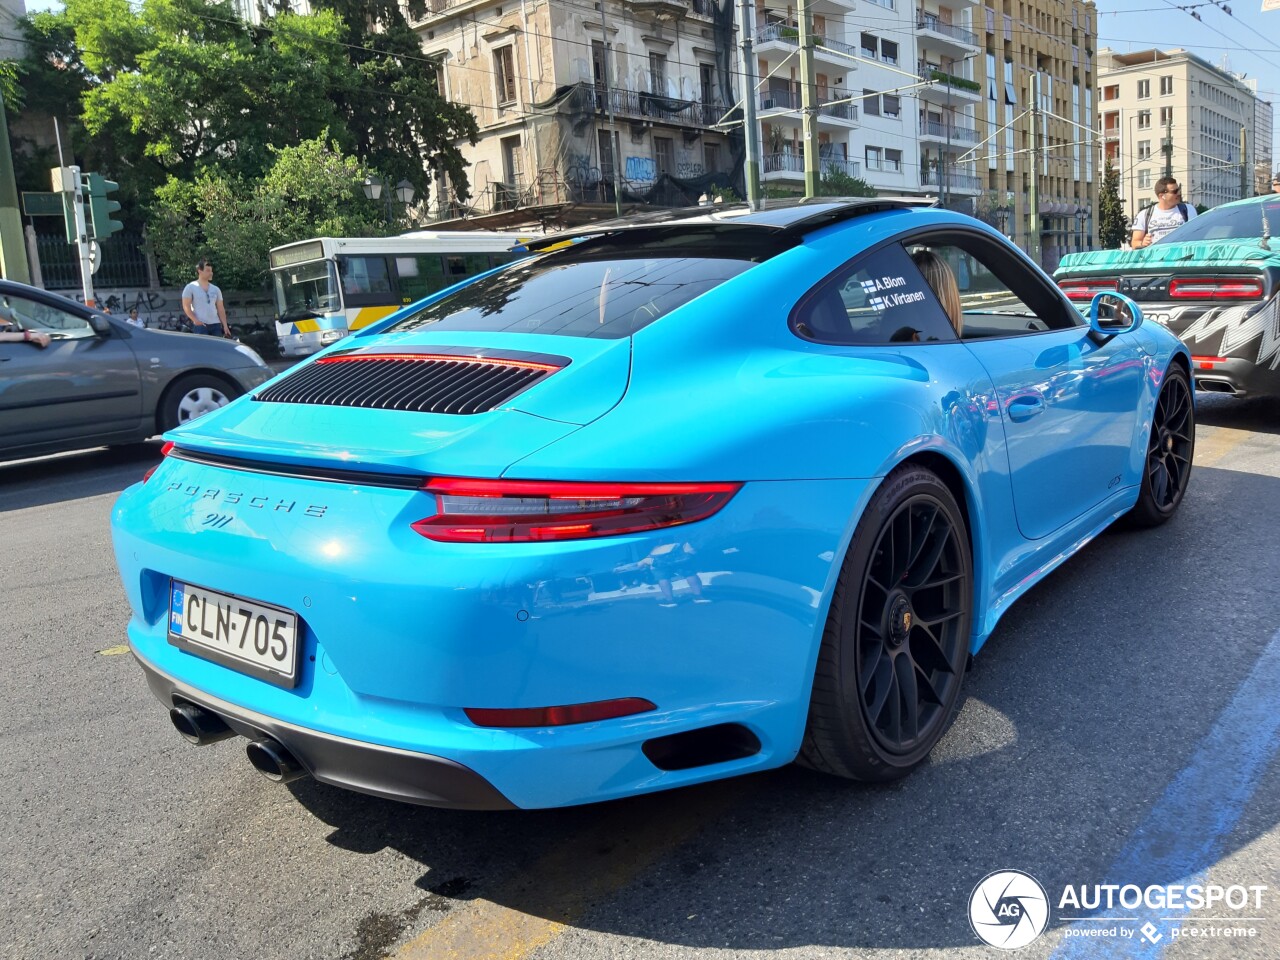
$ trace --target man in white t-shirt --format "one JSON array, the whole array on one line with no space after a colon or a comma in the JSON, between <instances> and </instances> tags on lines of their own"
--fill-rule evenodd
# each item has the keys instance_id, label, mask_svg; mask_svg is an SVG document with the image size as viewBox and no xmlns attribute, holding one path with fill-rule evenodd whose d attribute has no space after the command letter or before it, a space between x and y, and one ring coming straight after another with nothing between
<instances>
[{"instance_id":1,"label":"man in white t-shirt","mask_svg":"<svg viewBox=\"0 0 1280 960\"><path fill-rule=\"evenodd\" d=\"M212 281L213 265L207 258L201 258L196 265L197 279L187 284L182 293L182 305L184 313L192 324L193 332L230 338L231 334L228 326L222 292Z\"/></svg>"},{"instance_id":2,"label":"man in white t-shirt","mask_svg":"<svg viewBox=\"0 0 1280 960\"><path fill-rule=\"evenodd\" d=\"M1182 199L1180 186L1175 178L1163 177L1156 182L1155 192L1158 199L1156 204L1146 207L1135 216L1132 226L1131 248L1138 249L1149 245L1196 216L1196 210Z\"/></svg>"}]
</instances>

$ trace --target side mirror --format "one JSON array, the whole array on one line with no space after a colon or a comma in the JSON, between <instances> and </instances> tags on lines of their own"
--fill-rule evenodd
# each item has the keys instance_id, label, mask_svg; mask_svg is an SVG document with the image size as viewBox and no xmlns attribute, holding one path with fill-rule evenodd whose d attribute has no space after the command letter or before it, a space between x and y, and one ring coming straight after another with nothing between
<instances>
[{"instance_id":1,"label":"side mirror","mask_svg":"<svg viewBox=\"0 0 1280 960\"><path fill-rule=\"evenodd\" d=\"M99 314L90 314L88 321L94 332L99 336L103 336L111 333L112 329L110 322L107 318Z\"/></svg>"},{"instance_id":2,"label":"side mirror","mask_svg":"<svg viewBox=\"0 0 1280 960\"><path fill-rule=\"evenodd\" d=\"M1141 310L1138 304L1128 297L1117 293L1098 293L1091 301L1089 313L1089 327L1095 332L1108 337L1135 331L1141 324L1143 319Z\"/></svg>"}]
</instances>

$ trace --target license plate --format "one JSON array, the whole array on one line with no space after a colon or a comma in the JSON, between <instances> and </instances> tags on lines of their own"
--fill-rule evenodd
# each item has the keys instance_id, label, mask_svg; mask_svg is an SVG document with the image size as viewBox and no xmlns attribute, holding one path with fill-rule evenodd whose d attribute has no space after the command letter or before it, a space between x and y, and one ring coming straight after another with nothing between
<instances>
[{"instance_id":1,"label":"license plate","mask_svg":"<svg viewBox=\"0 0 1280 960\"><path fill-rule=\"evenodd\" d=\"M171 579L168 631L169 642L186 651L286 688L296 686L297 652L297 615L291 611L244 598L225 594Z\"/></svg>"}]
</instances>

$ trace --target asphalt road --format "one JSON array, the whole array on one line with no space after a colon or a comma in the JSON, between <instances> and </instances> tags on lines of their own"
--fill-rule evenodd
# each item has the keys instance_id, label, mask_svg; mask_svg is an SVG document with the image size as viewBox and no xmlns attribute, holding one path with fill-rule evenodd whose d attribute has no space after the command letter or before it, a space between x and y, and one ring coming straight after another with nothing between
<instances>
[{"instance_id":1,"label":"asphalt road","mask_svg":"<svg viewBox=\"0 0 1280 960\"><path fill-rule=\"evenodd\" d=\"M885 958L1009 956L978 941L969 924L969 894L989 872L1013 867L1037 877L1052 901L1048 930L1018 957L1273 958L1280 956L1280 763L1276 763L1280 639L1280 403L1202 398L1196 471L1176 521L1152 532L1108 532L1063 566L1007 614L968 676L960 718L927 766L901 784L869 789L793 768L659 796L564 811L490 814L437 811L371 799L303 781L281 788L253 773L237 740L196 749L179 738L123 647L126 614L106 525L113 498L155 459L155 449L92 452L0 467L0 946L7 958L467 958ZM1195 912L1191 928L1252 927L1253 937L1174 936L1176 910L1117 912L1117 927L1153 918L1158 943L1079 936L1111 924L1058 905L1064 887L1107 883L1265 885L1259 907Z\"/></svg>"}]
</instances>

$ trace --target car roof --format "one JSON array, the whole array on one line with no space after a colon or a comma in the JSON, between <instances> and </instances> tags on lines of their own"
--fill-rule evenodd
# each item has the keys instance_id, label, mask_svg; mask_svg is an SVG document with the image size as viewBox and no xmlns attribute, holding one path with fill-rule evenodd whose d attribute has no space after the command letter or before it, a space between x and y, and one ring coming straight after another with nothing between
<instances>
[{"instance_id":1,"label":"car roof","mask_svg":"<svg viewBox=\"0 0 1280 960\"><path fill-rule=\"evenodd\" d=\"M551 250L585 238L630 236L639 241L643 237L669 236L688 233L732 235L749 231L779 239L790 237L795 239L820 228L853 218L881 212L935 206L934 198L904 197L878 197L874 198L810 198L764 201L754 210L746 203L718 204L659 210L633 216L583 225L576 229L529 241L517 248L534 252Z\"/></svg>"}]
</instances>

